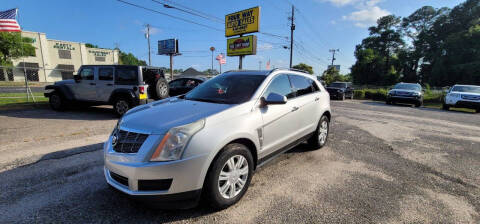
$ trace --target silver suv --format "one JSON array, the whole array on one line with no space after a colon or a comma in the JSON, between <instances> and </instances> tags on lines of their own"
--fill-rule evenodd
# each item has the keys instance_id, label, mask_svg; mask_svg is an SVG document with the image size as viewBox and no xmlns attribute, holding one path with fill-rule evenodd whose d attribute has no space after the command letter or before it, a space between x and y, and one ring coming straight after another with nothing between
<instances>
[{"instance_id":1,"label":"silver suv","mask_svg":"<svg viewBox=\"0 0 480 224\"><path fill-rule=\"evenodd\" d=\"M201 196L215 208L225 208L237 202L247 190L255 169L279 154L284 152L305 141L317 150L326 144L331 116L329 94L314 76L297 71L275 69L270 71L237 71L227 72L205 82L185 95L154 102L130 110L121 118L108 140L104 145L104 172L106 180L110 185L122 192L137 198L155 199L156 204L170 208L186 208L196 205Z\"/></svg>"},{"instance_id":2,"label":"silver suv","mask_svg":"<svg viewBox=\"0 0 480 224\"><path fill-rule=\"evenodd\" d=\"M115 113L120 116L135 106L146 103L148 98L161 99L168 97L168 84L161 69L156 67L142 66L118 65L85 65L80 67L77 75L74 75L74 80L64 80L45 87L46 91L44 95L49 98L49 102L52 109L57 110L63 110L69 105L75 104L98 105L103 105L108 104L113 105Z\"/></svg>"}]
</instances>

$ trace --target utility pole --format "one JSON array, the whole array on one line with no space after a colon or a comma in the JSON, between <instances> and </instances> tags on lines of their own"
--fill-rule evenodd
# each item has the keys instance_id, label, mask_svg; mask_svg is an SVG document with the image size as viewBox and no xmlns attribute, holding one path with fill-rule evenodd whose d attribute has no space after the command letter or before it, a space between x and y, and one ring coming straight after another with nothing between
<instances>
[{"instance_id":1,"label":"utility pole","mask_svg":"<svg viewBox=\"0 0 480 224\"><path fill-rule=\"evenodd\" d=\"M150 25L148 24L146 25L147 29L146 36L148 43L148 52L149 66L151 66L151 55L150 40Z\"/></svg>"},{"instance_id":2,"label":"utility pole","mask_svg":"<svg viewBox=\"0 0 480 224\"><path fill-rule=\"evenodd\" d=\"M331 49L328 51L332 53L332 61L331 66L335 65L334 64L335 59L336 61L335 54L337 52L339 52L339 49Z\"/></svg>"},{"instance_id":3,"label":"utility pole","mask_svg":"<svg viewBox=\"0 0 480 224\"><path fill-rule=\"evenodd\" d=\"M291 30L290 47L290 68L292 68L293 49L293 34L295 29L294 18L294 6L292 3L292 14L290 19L291 21Z\"/></svg>"}]
</instances>

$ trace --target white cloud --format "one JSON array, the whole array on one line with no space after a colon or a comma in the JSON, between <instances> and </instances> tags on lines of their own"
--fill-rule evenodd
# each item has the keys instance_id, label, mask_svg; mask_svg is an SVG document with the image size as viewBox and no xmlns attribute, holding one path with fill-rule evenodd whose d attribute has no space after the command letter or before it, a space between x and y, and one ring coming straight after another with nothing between
<instances>
[{"instance_id":1,"label":"white cloud","mask_svg":"<svg viewBox=\"0 0 480 224\"><path fill-rule=\"evenodd\" d=\"M150 35L154 35L161 32L161 29L156 28L154 27L150 27ZM141 32L145 34L147 33L147 29L146 27L140 31L143 31Z\"/></svg>"},{"instance_id":2,"label":"white cloud","mask_svg":"<svg viewBox=\"0 0 480 224\"><path fill-rule=\"evenodd\" d=\"M375 24L378 18L385 16L390 14L390 12L381 8L377 6L372 6L374 7L370 7L356 11L355 11L348 15L342 17L344 20L353 21L355 25L355 26L362 27L367 27Z\"/></svg>"},{"instance_id":3,"label":"white cloud","mask_svg":"<svg viewBox=\"0 0 480 224\"><path fill-rule=\"evenodd\" d=\"M258 50L266 51L269 50L273 49L273 45L268 43L262 43L264 44L259 44L258 46Z\"/></svg>"},{"instance_id":4,"label":"white cloud","mask_svg":"<svg viewBox=\"0 0 480 224\"><path fill-rule=\"evenodd\" d=\"M359 1L360 0L319 0L323 2L328 2L338 7L340 7L353 4Z\"/></svg>"}]
</instances>

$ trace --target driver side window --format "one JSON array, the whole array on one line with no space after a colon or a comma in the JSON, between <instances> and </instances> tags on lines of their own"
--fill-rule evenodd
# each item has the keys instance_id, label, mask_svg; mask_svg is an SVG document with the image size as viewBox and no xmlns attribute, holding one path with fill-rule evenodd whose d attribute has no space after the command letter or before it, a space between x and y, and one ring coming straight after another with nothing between
<instances>
[{"instance_id":1,"label":"driver side window","mask_svg":"<svg viewBox=\"0 0 480 224\"><path fill-rule=\"evenodd\" d=\"M263 95L263 97L267 98L267 96L271 93L276 93L287 97L287 99L291 99L295 96L295 92L292 89L289 79L287 75L282 74L274 78L265 91Z\"/></svg>"},{"instance_id":2,"label":"driver side window","mask_svg":"<svg viewBox=\"0 0 480 224\"><path fill-rule=\"evenodd\" d=\"M80 71L80 76L82 80L93 80L94 78L94 72L93 68L83 68L81 72Z\"/></svg>"}]
</instances>

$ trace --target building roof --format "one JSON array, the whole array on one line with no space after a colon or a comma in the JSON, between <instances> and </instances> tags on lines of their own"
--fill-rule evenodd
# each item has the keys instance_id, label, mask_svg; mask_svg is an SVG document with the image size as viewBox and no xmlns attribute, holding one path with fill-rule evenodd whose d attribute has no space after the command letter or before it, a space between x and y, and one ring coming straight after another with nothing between
<instances>
[{"instance_id":1,"label":"building roof","mask_svg":"<svg viewBox=\"0 0 480 224\"><path fill-rule=\"evenodd\" d=\"M181 72L180 76L205 76L205 74L194 69L194 68L191 67L187 69L182 73Z\"/></svg>"}]
</instances>

